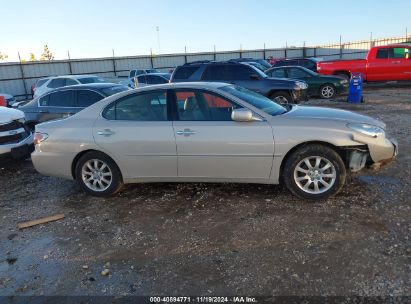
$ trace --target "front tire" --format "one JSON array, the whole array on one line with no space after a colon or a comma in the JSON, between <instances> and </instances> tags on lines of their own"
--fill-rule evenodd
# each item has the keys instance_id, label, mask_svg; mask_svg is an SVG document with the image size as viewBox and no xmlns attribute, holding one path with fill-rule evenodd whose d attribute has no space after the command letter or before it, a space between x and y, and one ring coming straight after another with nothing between
<instances>
[{"instance_id":1,"label":"front tire","mask_svg":"<svg viewBox=\"0 0 411 304\"><path fill-rule=\"evenodd\" d=\"M333 98L336 94L336 89L334 85L330 84L325 84L321 86L320 90L320 94L321 98L325 99L329 99Z\"/></svg>"},{"instance_id":2,"label":"front tire","mask_svg":"<svg viewBox=\"0 0 411 304\"><path fill-rule=\"evenodd\" d=\"M338 153L331 148L323 145L315 144L309 144L298 149L289 156L286 161L283 172L283 178L287 188L295 195L301 198L311 200L321 200L326 199L338 193L345 183L346 177L346 169L344 163Z\"/></svg>"},{"instance_id":3,"label":"front tire","mask_svg":"<svg viewBox=\"0 0 411 304\"><path fill-rule=\"evenodd\" d=\"M286 92L282 91L278 91L280 92L276 92L270 95L270 99L280 104L290 104L294 103L294 101L290 94Z\"/></svg>"},{"instance_id":4,"label":"front tire","mask_svg":"<svg viewBox=\"0 0 411 304\"><path fill-rule=\"evenodd\" d=\"M75 170L75 175L77 181L85 192L91 195L100 197L113 195L122 188L123 184L121 173L115 162L105 154L97 151L91 151L81 156L76 165Z\"/></svg>"}]
</instances>

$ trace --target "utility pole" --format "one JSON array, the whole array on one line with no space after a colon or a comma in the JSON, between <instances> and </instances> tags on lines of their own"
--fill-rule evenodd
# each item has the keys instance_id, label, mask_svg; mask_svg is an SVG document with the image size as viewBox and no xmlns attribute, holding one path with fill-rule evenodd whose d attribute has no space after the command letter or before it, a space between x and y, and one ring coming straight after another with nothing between
<instances>
[{"instance_id":1,"label":"utility pole","mask_svg":"<svg viewBox=\"0 0 411 304\"><path fill-rule=\"evenodd\" d=\"M158 54L162 53L161 52L160 43L160 41L159 26L156 26L157 37L158 47Z\"/></svg>"}]
</instances>

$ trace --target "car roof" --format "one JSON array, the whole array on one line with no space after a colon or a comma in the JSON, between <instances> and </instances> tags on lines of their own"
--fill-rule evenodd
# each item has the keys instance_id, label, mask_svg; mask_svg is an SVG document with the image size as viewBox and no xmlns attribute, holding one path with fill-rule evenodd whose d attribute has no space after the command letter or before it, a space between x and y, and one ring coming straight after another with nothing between
<instances>
[{"instance_id":1,"label":"car roof","mask_svg":"<svg viewBox=\"0 0 411 304\"><path fill-rule=\"evenodd\" d=\"M53 92L57 92L58 91L71 89L75 90L86 89L94 89L96 90L103 89L115 86L124 86L124 85L113 83L91 83L89 84L82 84L67 86L54 89Z\"/></svg>"},{"instance_id":2,"label":"car roof","mask_svg":"<svg viewBox=\"0 0 411 304\"><path fill-rule=\"evenodd\" d=\"M172 74L168 73L163 73L157 72L159 73L150 73L138 75L137 77L150 75L163 76L167 76L165 75L169 76Z\"/></svg>"},{"instance_id":3,"label":"car roof","mask_svg":"<svg viewBox=\"0 0 411 304\"><path fill-rule=\"evenodd\" d=\"M177 89L181 88L198 89L217 89L231 84L220 82L178 82L176 83L170 83L154 85L147 86L140 88L134 90L137 91L145 91L159 89Z\"/></svg>"},{"instance_id":4,"label":"car roof","mask_svg":"<svg viewBox=\"0 0 411 304\"><path fill-rule=\"evenodd\" d=\"M48 77L48 78L52 79L65 78L71 78L80 79L92 77L99 77L99 76L88 74L85 74L81 75L64 75Z\"/></svg>"}]
</instances>

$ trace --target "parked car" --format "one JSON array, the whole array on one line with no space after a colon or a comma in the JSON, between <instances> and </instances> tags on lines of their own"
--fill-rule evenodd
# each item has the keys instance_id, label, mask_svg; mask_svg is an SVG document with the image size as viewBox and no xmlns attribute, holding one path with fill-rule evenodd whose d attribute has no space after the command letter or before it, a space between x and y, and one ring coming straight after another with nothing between
<instances>
[{"instance_id":1,"label":"parked car","mask_svg":"<svg viewBox=\"0 0 411 304\"><path fill-rule=\"evenodd\" d=\"M265 72L269 77L280 78L287 78L304 80L308 85L308 92L309 96L319 96L323 98L328 99L335 97L335 95L339 94L343 94L348 91L349 83L347 79L336 76L327 76L321 75L303 67L297 66L289 66L285 67L275 67L270 69Z\"/></svg>"},{"instance_id":2,"label":"parked car","mask_svg":"<svg viewBox=\"0 0 411 304\"><path fill-rule=\"evenodd\" d=\"M282 180L292 193L306 199L324 199L337 193L344 185L347 173L353 171L357 172L369 165L385 163L397 154L397 142L386 138L384 123L373 118L342 110L292 105L282 106L259 94L238 86L221 83L198 82L194 83L176 83L145 87L111 96L66 119L36 125L35 141L36 148L31 157L35 167L42 174L77 180L83 189L91 195L106 196L119 191L124 183L147 182L231 182L277 184Z\"/></svg>"},{"instance_id":3,"label":"parked car","mask_svg":"<svg viewBox=\"0 0 411 304\"><path fill-rule=\"evenodd\" d=\"M401 45L394 45L378 46L371 48L367 55L366 59L327 61L319 62L317 65L318 72L325 75L339 75L348 79L351 77L351 73L358 72L362 74L365 81L370 82L403 81L411 81L411 46L406 44Z\"/></svg>"},{"instance_id":4,"label":"parked car","mask_svg":"<svg viewBox=\"0 0 411 304\"><path fill-rule=\"evenodd\" d=\"M13 96L9 94L4 93L0 93L0 96L4 97L7 107L12 107L15 102L16 104L16 98Z\"/></svg>"},{"instance_id":5,"label":"parked car","mask_svg":"<svg viewBox=\"0 0 411 304\"><path fill-rule=\"evenodd\" d=\"M147 74L142 74L135 77L135 82L134 86L135 88L149 85L162 84L168 83L170 80L171 74L167 73L151 73Z\"/></svg>"},{"instance_id":6,"label":"parked car","mask_svg":"<svg viewBox=\"0 0 411 304\"><path fill-rule=\"evenodd\" d=\"M317 63L322 61L321 60L323 59L317 58L297 58L293 59L288 59L276 60L274 64L273 63L273 67L292 66L301 66L313 71L313 72L317 72Z\"/></svg>"},{"instance_id":7,"label":"parked car","mask_svg":"<svg viewBox=\"0 0 411 304\"><path fill-rule=\"evenodd\" d=\"M31 95L34 97L35 92L37 88L38 87L42 86L44 83L52 77L56 77L54 76L48 76L50 77L46 77L38 79L32 84L31 89Z\"/></svg>"},{"instance_id":8,"label":"parked car","mask_svg":"<svg viewBox=\"0 0 411 304\"><path fill-rule=\"evenodd\" d=\"M297 103L307 99L307 90L308 86L304 81L290 80L285 79L271 78L258 69L251 65L231 61L226 62L216 62L190 63L177 67L171 77L170 82L182 82L205 81L225 82L238 85L264 95L279 103Z\"/></svg>"},{"instance_id":9,"label":"parked car","mask_svg":"<svg viewBox=\"0 0 411 304\"><path fill-rule=\"evenodd\" d=\"M132 88L134 88L135 82L135 77L136 77L140 75L156 73L162 73L157 69L132 69L134 70L130 70L128 78L126 81L122 81L122 84L124 84Z\"/></svg>"},{"instance_id":10,"label":"parked car","mask_svg":"<svg viewBox=\"0 0 411 304\"><path fill-rule=\"evenodd\" d=\"M37 87L32 98L36 98L54 89L68 86L81 84L102 83L107 82L101 77L96 76L92 75L67 75L64 76L51 77L45 81L42 85Z\"/></svg>"},{"instance_id":11,"label":"parked car","mask_svg":"<svg viewBox=\"0 0 411 304\"><path fill-rule=\"evenodd\" d=\"M25 122L25 117L22 111L5 107L0 107L0 160L2 161L27 158L34 149L33 140L33 135Z\"/></svg>"},{"instance_id":12,"label":"parked car","mask_svg":"<svg viewBox=\"0 0 411 304\"><path fill-rule=\"evenodd\" d=\"M107 83L91 83L93 84L75 85L56 89L45 94L19 107L25 114L27 124L33 129L36 124L46 121L68 117L97 102L107 97L117 93L129 90L129 88L122 85Z\"/></svg>"},{"instance_id":13,"label":"parked car","mask_svg":"<svg viewBox=\"0 0 411 304\"><path fill-rule=\"evenodd\" d=\"M245 58L235 58L237 59L232 59L229 61L246 62L254 62L259 64L265 67L264 71L265 70L271 68L272 66L267 60L263 59Z\"/></svg>"}]
</instances>

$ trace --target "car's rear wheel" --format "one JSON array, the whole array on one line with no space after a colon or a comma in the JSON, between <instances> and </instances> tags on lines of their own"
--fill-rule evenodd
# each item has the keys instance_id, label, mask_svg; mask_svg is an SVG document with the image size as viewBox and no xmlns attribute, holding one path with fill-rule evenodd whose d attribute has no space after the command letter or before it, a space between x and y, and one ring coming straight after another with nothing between
<instances>
[{"instance_id":1,"label":"car's rear wheel","mask_svg":"<svg viewBox=\"0 0 411 304\"><path fill-rule=\"evenodd\" d=\"M288 189L295 195L304 199L317 200L325 199L339 192L345 183L346 175L346 169L344 163L338 153L331 148L323 145L315 144L309 144L295 151L287 158L283 172L283 179Z\"/></svg>"},{"instance_id":2,"label":"car's rear wheel","mask_svg":"<svg viewBox=\"0 0 411 304\"><path fill-rule=\"evenodd\" d=\"M324 99L329 99L333 98L336 94L336 90L334 85L330 84L324 84L320 89L320 96Z\"/></svg>"},{"instance_id":3,"label":"car's rear wheel","mask_svg":"<svg viewBox=\"0 0 411 304\"><path fill-rule=\"evenodd\" d=\"M286 92L280 91L281 92L276 92L270 95L270 99L280 104L289 104L294 103L294 101L290 94Z\"/></svg>"},{"instance_id":4,"label":"car's rear wheel","mask_svg":"<svg viewBox=\"0 0 411 304\"><path fill-rule=\"evenodd\" d=\"M112 159L102 152L92 151L81 156L76 165L75 172L76 179L85 192L94 196L109 196L119 191L123 185L122 178L119 168Z\"/></svg>"}]
</instances>

